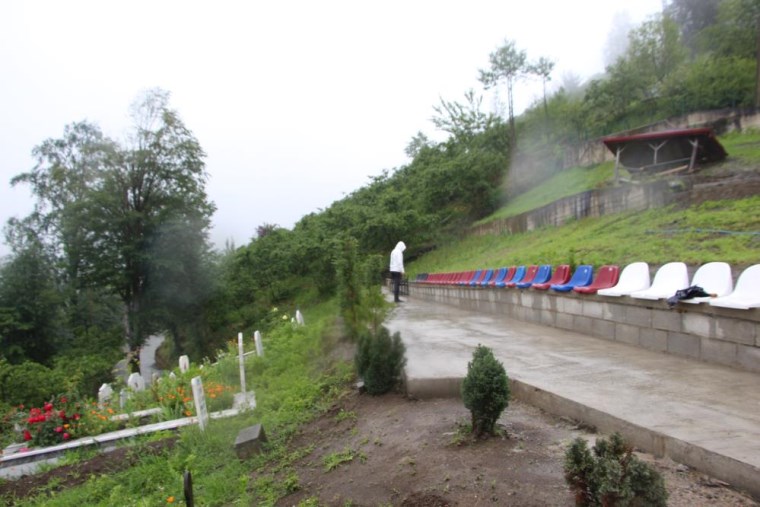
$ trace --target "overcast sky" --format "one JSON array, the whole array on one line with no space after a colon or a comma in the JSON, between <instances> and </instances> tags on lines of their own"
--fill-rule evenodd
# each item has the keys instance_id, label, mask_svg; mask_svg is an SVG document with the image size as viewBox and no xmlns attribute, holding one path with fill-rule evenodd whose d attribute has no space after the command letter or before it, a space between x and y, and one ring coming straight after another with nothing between
<instances>
[{"instance_id":1,"label":"overcast sky","mask_svg":"<svg viewBox=\"0 0 760 507\"><path fill-rule=\"evenodd\" d=\"M408 163L403 149L419 130L436 139L437 135L430 119L440 98L462 102L468 88L481 92L477 69L488 68L488 55L507 38L526 51L530 60L545 56L555 61L554 84L569 72L584 80L603 69L604 48L614 19L624 13L636 24L662 9L662 0L547 0L543 2L466 0L398 1L371 2L318 0L290 1L36 0L0 1L0 223L26 215L33 206L27 186L10 187L10 178L35 166L30 150L47 138L60 137L66 124L83 120L94 122L110 137L122 140L129 128L128 106L143 90L157 86L171 92L171 103L207 152L208 194L217 206L211 238L220 249L229 238L239 246L248 243L258 225L268 223L290 228L304 215L322 209L368 182L368 178ZM540 82L523 84L515 93L518 111L540 96ZM9 253L2 243L0 255Z\"/></svg>"}]
</instances>

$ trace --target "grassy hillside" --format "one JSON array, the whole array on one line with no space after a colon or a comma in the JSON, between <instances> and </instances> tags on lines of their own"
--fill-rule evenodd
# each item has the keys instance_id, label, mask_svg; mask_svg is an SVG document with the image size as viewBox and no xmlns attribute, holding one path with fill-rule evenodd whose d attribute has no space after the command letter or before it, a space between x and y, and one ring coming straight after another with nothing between
<instances>
[{"instance_id":1,"label":"grassy hillside","mask_svg":"<svg viewBox=\"0 0 760 507\"><path fill-rule=\"evenodd\" d=\"M549 263L554 265L562 263L579 264L618 264L622 266L635 261L645 261L655 266L677 259L693 266L717 260L728 262L738 269L760 261L760 196L739 200L712 201L683 210L673 206L641 212L631 212L573 221L559 228L547 228L521 234L472 237L446 245L411 263L408 269L411 276L424 272L452 271L523 264ZM593 167L569 169L555 176L543 184L519 196L482 222L512 216L542 206L560 198L599 186L612 179L613 163L605 163ZM727 135L720 139L730 156L726 162L708 168L706 173L719 173L727 171L760 172L760 132Z\"/></svg>"}]
</instances>

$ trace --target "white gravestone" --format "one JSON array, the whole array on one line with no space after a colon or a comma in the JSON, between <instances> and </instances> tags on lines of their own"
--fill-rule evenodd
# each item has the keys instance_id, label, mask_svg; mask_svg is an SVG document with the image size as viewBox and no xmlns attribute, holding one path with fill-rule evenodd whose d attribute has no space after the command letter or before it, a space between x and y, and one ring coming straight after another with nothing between
<instances>
[{"instance_id":1,"label":"white gravestone","mask_svg":"<svg viewBox=\"0 0 760 507\"><path fill-rule=\"evenodd\" d=\"M120 409L124 410L126 406L126 404L128 400L129 394L126 390L122 389L119 394L120 408Z\"/></svg>"},{"instance_id":2,"label":"white gravestone","mask_svg":"<svg viewBox=\"0 0 760 507\"><path fill-rule=\"evenodd\" d=\"M305 325L304 319L302 313L299 311L301 310L296 310L296 322L300 325L302 326Z\"/></svg>"},{"instance_id":3,"label":"white gravestone","mask_svg":"<svg viewBox=\"0 0 760 507\"><path fill-rule=\"evenodd\" d=\"M113 394L113 390L109 384L105 383L101 385L98 391L98 398L99 404L103 405L108 402L111 398Z\"/></svg>"},{"instance_id":4,"label":"white gravestone","mask_svg":"<svg viewBox=\"0 0 760 507\"><path fill-rule=\"evenodd\" d=\"M179 357L179 368L181 373L186 373L189 369L189 358L187 355L183 355Z\"/></svg>"},{"instance_id":5,"label":"white gravestone","mask_svg":"<svg viewBox=\"0 0 760 507\"><path fill-rule=\"evenodd\" d=\"M145 390L145 382L143 378L139 373L135 372L130 375L127 380L127 385L131 390L136 392Z\"/></svg>"},{"instance_id":6,"label":"white gravestone","mask_svg":"<svg viewBox=\"0 0 760 507\"><path fill-rule=\"evenodd\" d=\"M239 333L238 336L239 362L239 366L241 387L241 392L244 393L246 392L245 365L244 362L244 354L243 333Z\"/></svg>"},{"instance_id":7,"label":"white gravestone","mask_svg":"<svg viewBox=\"0 0 760 507\"><path fill-rule=\"evenodd\" d=\"M194 377L191 382L194 400L194 404L199 425L201 430L205 430L205 429L209 422L209 414L206 406L205 397L203 389L201 377Z\"/></svg>"},{"instance_id":8,"label":"white gravestone","mask_svg":"<svg viewBox=\"0 0 760 507\"><path fill-rule=\"evenodd\" d=\"M176 379L176 375L173 371L169 373L170 380L171 379L173 380Z\"/></svg>"},{"instance_id":9,"label":"white gravestone","mask_svg":"<svg viewBox=\"0 0 760 507\"><path fill-rule=\"evenodd\" d=\"M261 332L257 330L254 334L254 338L256 349L257 356L262 357L263 355L263 344Z\"/></svg>"}]
</instances>

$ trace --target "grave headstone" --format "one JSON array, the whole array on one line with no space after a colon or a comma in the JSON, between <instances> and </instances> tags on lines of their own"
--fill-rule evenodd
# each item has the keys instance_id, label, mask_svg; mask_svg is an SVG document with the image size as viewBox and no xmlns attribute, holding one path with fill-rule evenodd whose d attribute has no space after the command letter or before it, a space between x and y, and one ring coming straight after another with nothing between
<instances>
[{"instance_id":1,"label":"grave headstone","mask_svg":"<svg viewBox=\"0 0 760 507\"><path fill-rule=\"evenodd\" d=\"M194 377L191 381L191 385L193 393L195 410L199 425L201 430L204 430L208 424L209 420L209 414L206 405L201 377Z\"/></svg>"},{"instance_id":2,"label":"grave headstone","mask_svg":"<svg viewBox=\"0 0 760 507\"><path fill-rule=\"evenodd\" d=\"M157 385L160 381L161 380L160 375L158 372L153 372L151 376L151 384L153 385Z\"/></svg>"},{"instance_id":3,"label":"grave headstone","mask_svg":"<svg viewBox=\"0 0 760 507\"><path fill-rule=\"evenodd\" d=\"M187 355L183 355L179 357L179 368L181 373L186 373L189 369L189 358Z\"/></svg>"},{"instance_id":4,"label":"grave headstone","mask_svg":"<svg viewBox=\"0 0 760 507\"><path fill-rule=\"evenodd\" d=\"M296 322L300 325L302 326L305 325L304 319L302 313L297 308L296 313Z\"/></svg>"},{"instance_id":5,"label":"grave headstone","mask_svg":"<svg viewBox=\"0 0 760 507\"><path fill-rule=\"evenodd\" d=\"M104 404L110 401L113 394L113 390L109 384L105 383L101 385L98 391L98 398L99 404L103 405Z\"/></svg>"},{"instance_id":6,"label":"grave headstone","mask_svg":"<svg viewBox=\"0 0 760 507\"><path fill-rule=\"evenodd\" d=\"M256 349L257 356L262 357L263 355L263 344L261 332L257 330L254 334L254 338Z\"/></svg>"},{"instance_id":7,"label":"grave headstone","mask_svg":"<svg viewBox=\"0 0 760 507\"><path fill-rule=\"evenodd\" d=\"M239 333L238 336L239 363L239 367L241 388L241 392L244 393L246 392L245 365L244 362L245 361L244 352L243 337L243 333Z\"/></svg>"},{"instance_id":8,"label":"grave headstone","mask_svg":"<svg viewBox=\"0 0 760 507\"><path fill-rule=\"evenodd\" d=\"M127 385L131 390L137 392L145 390L145 382L142 376L139 373L135 372L128 377L127 381Z\"/></svg>"},{"instance_id":9,"label":"grave headstone","mask_svg":"<svg viewBox=\"0 0 760 507\"><path fill-rule=\"evenodd\" d=\"M176 379L176 375L173 371L169 373L170 380L171 379L173 380Z\"/></svg>"},{"instance_id":10,"label":"grave headstone","mask_svg":"<svg viewBox=\"0 0 760 507\"><path fill-rule=\"evenodd\" d=\"M263 443L267 441L263 427L260 423L243 429L237 435L234 445L235 451L239 459L246 459L261 452Z\"/></svg>"},{"instance_id":11,"label":"grave headstone","mask_svg":"<svg viewBox=\"0 0 760 507\"><path fill-rule=\"evenodd\" d=\"M121 389L119 395L120 408L123 410L125 409L127 401L128 401L129 395L128 391L124 389Z\"/></svg>"}]
</instances>

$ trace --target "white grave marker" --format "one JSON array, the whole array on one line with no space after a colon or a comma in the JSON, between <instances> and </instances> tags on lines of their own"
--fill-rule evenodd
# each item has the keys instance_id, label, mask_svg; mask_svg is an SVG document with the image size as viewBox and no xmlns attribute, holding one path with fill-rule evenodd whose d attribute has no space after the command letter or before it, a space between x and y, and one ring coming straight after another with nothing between
<instances>
[{"instance_id":1,"label":"white grave marker","mask_svg":"<svg viewBox=\"0 0 760 507\"><path fill-rule=\"evenodd\" d=\"M254 334L254 338L256 349L257 355L260 357L264 356L263 355L263 344L261 332L257 330Z\"/></svg>"},{"instance_id":2,"label":"white grave marker","mask_svg":"<svg viewBox=\"0 0 760 507\"><path fill-rule=\"evenodd\" d=\"M127 381L127 385L131 390L136 392L145 390L145 381L139 373L135 372L128 377Z\"/></svg>"},{"instance_id":3,"label":"white grave marker","mask_svg":"<svg viewBox=\"0 0 760 507\"><path fill-rule=\"evenodd\" d=\"M98 391L98 398L99 404L103 405L108 402L111 398L113 394L113 390L109 384L105 383L101 385Z\"/></svg>"},{"instance_id":4,"label":"white grave marker","mask_svg":"<svg viewBox=\"0 0 760 507\"><path fill-rule=\"evenodd\" d=\"M127 390L121 389L119 395L120 409L124 410L126 406L126 404L128 400L129 394Z\"/></svg>"},{"instance_id":5,"label":"white grave marker","mask_svg":"<svg viewBox=\"0 0 760 507\"><path fill-rule=\"evenodd\" d=\"M296 322L300 325L302 326L305 325L304 319L302 313L297 308L296 313Z\"/></svg>"},{"instance_id":6,"label":"white grave marker","mask_svg":"<svg viewBox=\"0 0 760 507\"><path fill-rule=\"evenodd\" d=\"M181 373L186 373L189 369L189 358L187 355L183 355L179 357L179 368Z\"/></svg>"},{"instance_id":7,"label":"white grave marker","mask_svg":"<svg viewBox=\"0 0 760 507\"><path fill-rule=\"evenodd\" d=\"M240 376L241 388L241 392L244 393L246 392L245 367L244 362L245 358L244 357L243 332L238 334L239 363Z\"/></svg>"},{"instance_id":8,"label":"white grave marker","mask_svg":"<svg viewBox=\"0 0 760 507\"><path fill-rule=\"evenodd\" d=\"M193 377L191 383L194 400L194 404L199 425L201 430L205 430L205 429L209 422L209 414L206 405L201 377Z\"/></svg>"}]
</instances>

